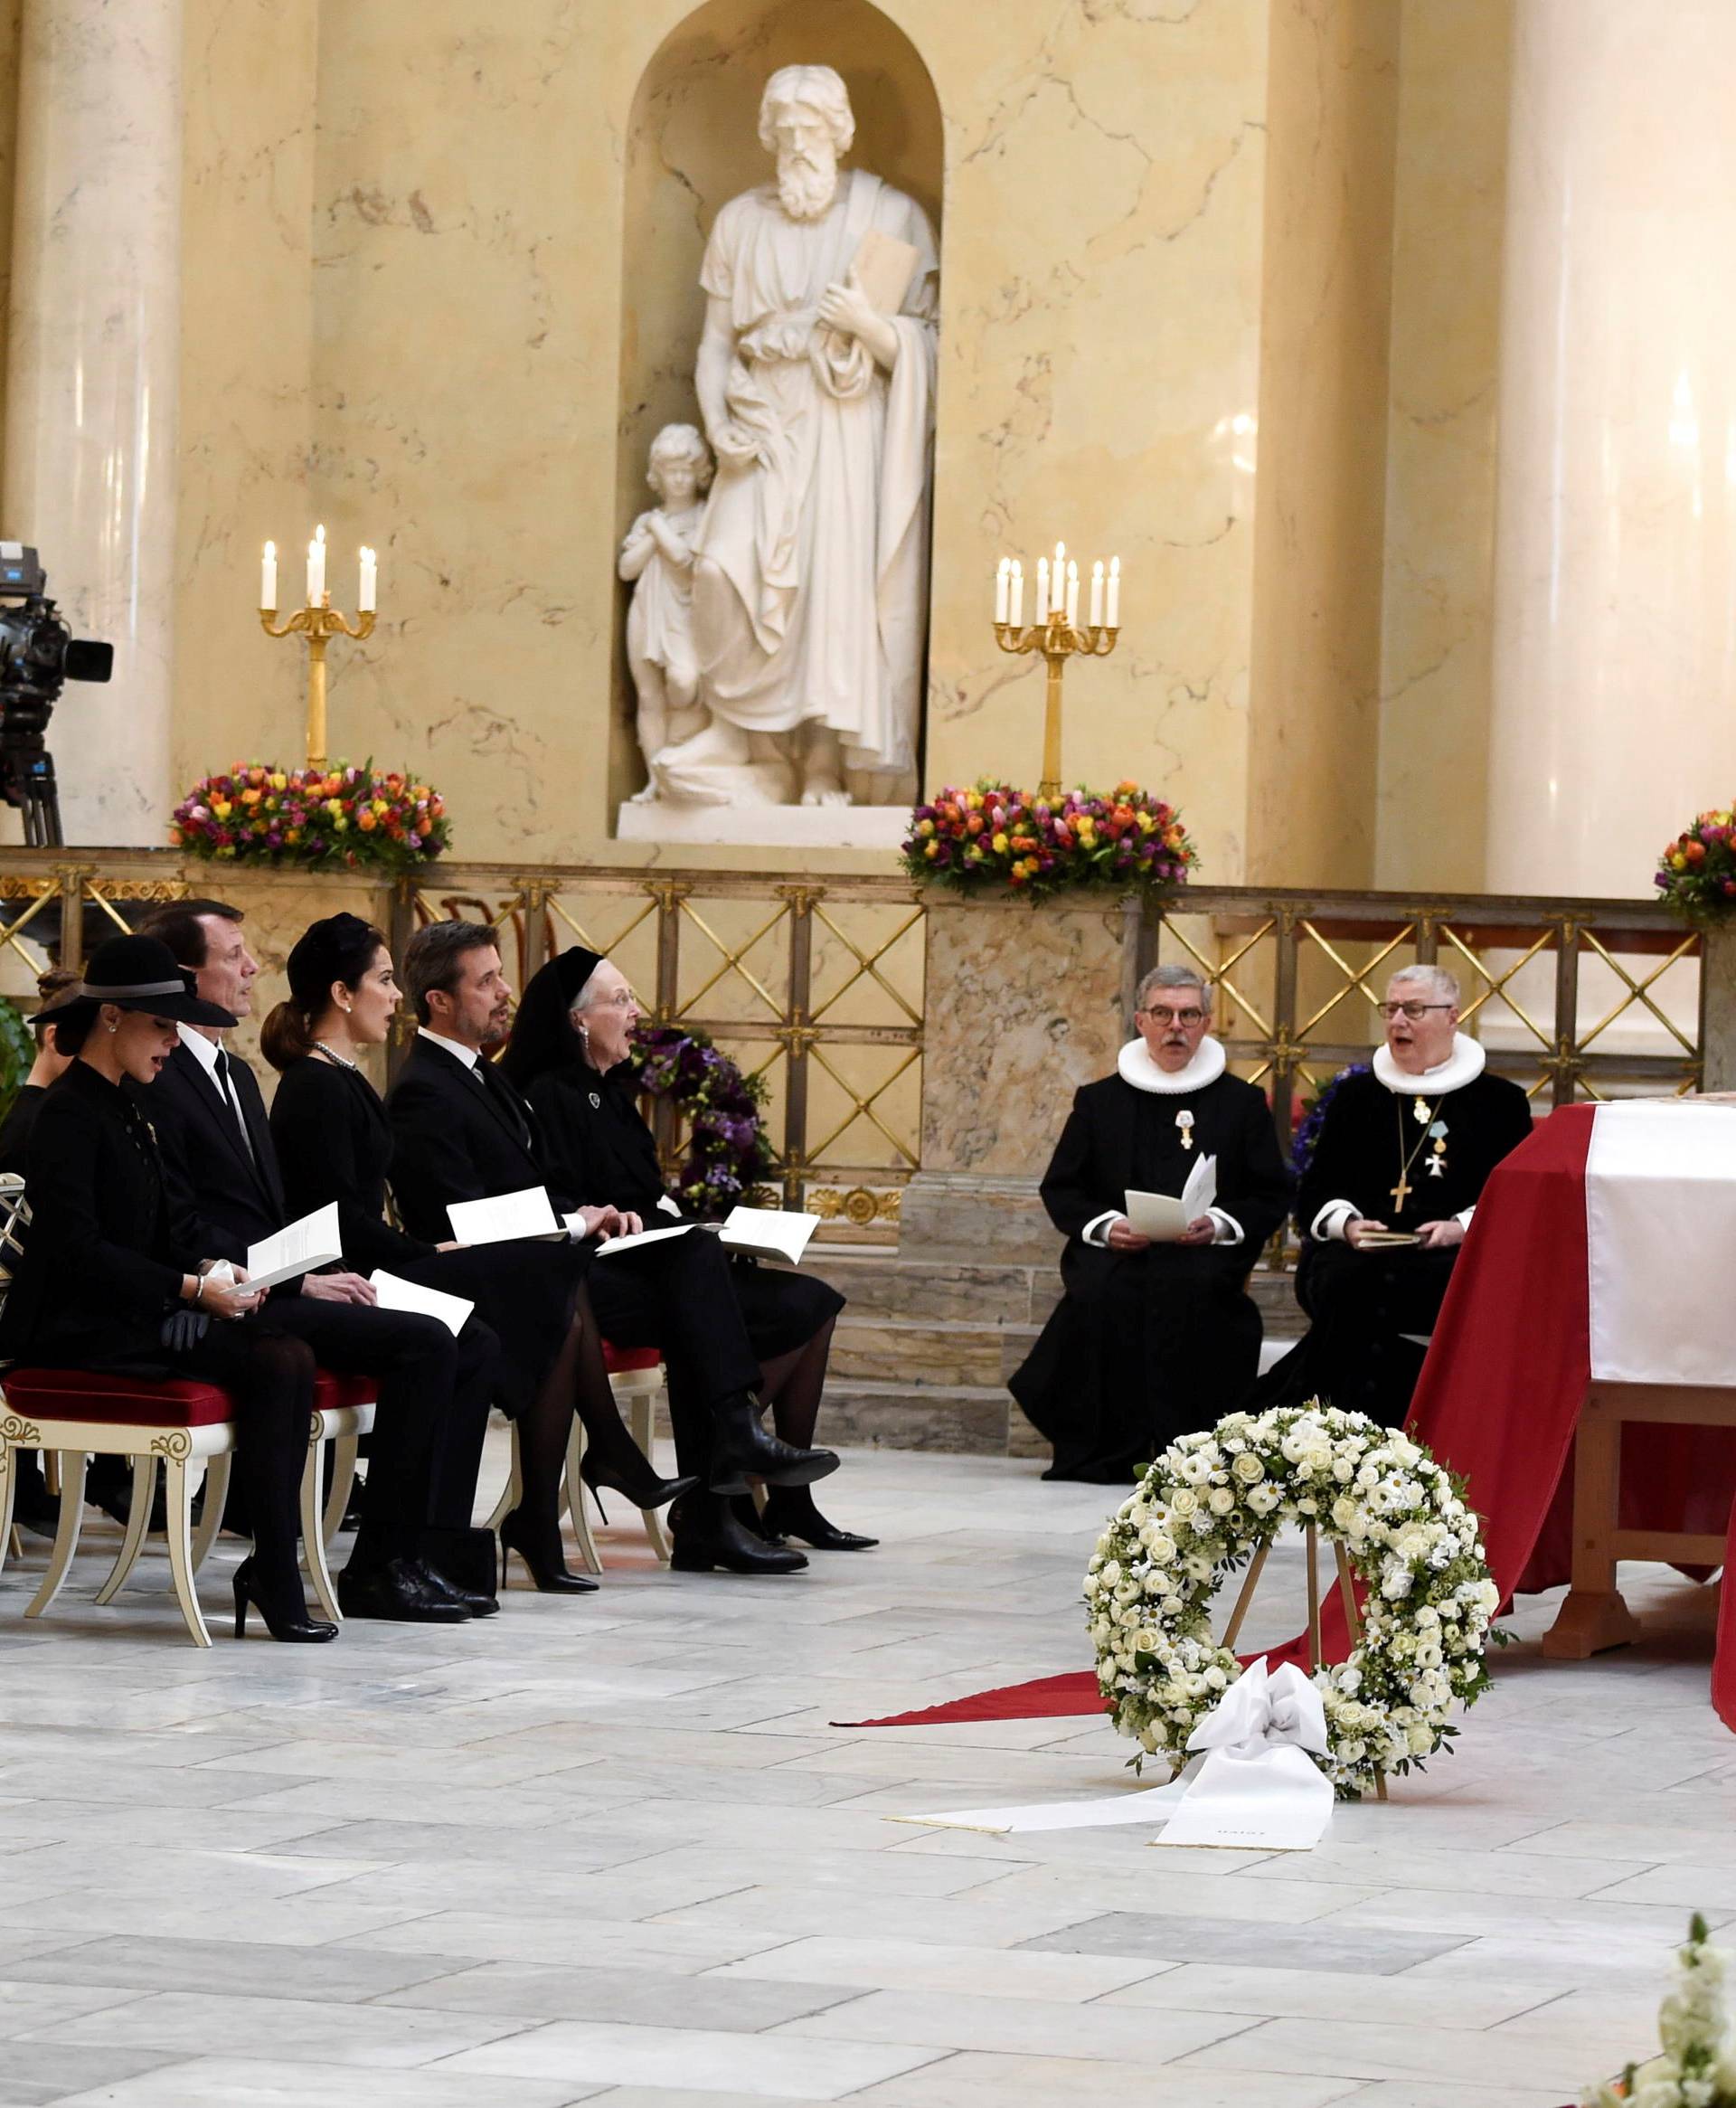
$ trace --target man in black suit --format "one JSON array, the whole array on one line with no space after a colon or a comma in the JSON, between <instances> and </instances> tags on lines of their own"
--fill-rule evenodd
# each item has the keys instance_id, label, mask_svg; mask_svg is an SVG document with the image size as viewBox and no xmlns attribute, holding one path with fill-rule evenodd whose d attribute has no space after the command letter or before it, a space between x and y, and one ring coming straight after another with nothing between
<instances>
[{"instance_id":1,"label":"man in black suit","mask_svg":"<svg viewBox=\"0 0 1736 2108\"><path fill-rule=\"evenodd\" d=\"M775 1485L807 1486L837 1467L832 1451L794 1449L761 1428L755 1393L762 1375L723 1270L703 1266L690 1234L651 1244L591 1266L586 1279L599 1325L612 1344L658 1347L667 1366L670 1409L681 1470L701 1476L703 1489L680 1498L670 1510L675 1566L702 1571L719 1564L741 1573L789 1572L806 1560L751 1538L731 1511L727 1496L745 1491L749 1476ZM396 1140L391 1183L406 1230L431 1243L450 1236L449 1205L550 1185L535 1113L482 1050L505 1038L511 1002L493 931L482 925L446 921L420 930L406 950L401 971L421 1028L387 1102ZM549 1188L556 1211L571 1214L583 1199ZM586 1210L587 1231L616 1211Z\"/></svg>"},{"instance_id":2,"label":"man in black suit","mask_svg":"<svg viewBox=\"0 0 1736 2108\"><path fill-rule=\"evenodd\" d=\"M308 1275L272 1293L255 1322L306 1341L324 1368L379 1378L361 1526L351 1559L338 1578L339 1600L345 1615L445 1624L495 1612L492 1536L469 1527L498 1341L473 1320L458 1341L438 1319L380 1309L371 1283L352 1271L335 1270ZM181 1043L141 1102L157 1134L172 1212L190 1245L244 1267L249 1246L278 1233L287 1223L282 1184L263 1098L252 1069L205 1028L185 1028ZM250 1013L258 966L247 949L241 910L212 900L187 900L155 912L142 927L169 945L206 997L239 1017Z\"/></svg>"}]
</instances>

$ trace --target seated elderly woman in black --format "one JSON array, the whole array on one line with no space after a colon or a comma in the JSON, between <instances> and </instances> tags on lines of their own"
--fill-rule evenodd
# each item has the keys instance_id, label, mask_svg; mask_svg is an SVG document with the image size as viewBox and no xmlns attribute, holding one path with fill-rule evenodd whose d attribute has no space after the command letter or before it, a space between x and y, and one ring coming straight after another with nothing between
<instances>
[{"instance_id":1,"label":"seated elderly woman in black","mask_svg":"<svg viewBox=\"0 0 1736 2108\"><path fill-rule=\"evenodd\" d=\"M634 1073L626 1062L640 1012L624 975L599 954L574 946L538 970L524 989L501 1065L539 1116L548 1156L563 1187L611 1202L634 1226L683 1219L684 1211L665 1186L653 1135L638 1110ZM751 1347L762 1370L761 1395L780 1440L804 1451L814 1443L833 1330L844 1298L812 1276L727 1258L719 1247L716 1261L727 1271ZM749 1498L738 1496L734 1509L744 1525L771 1542L795 1538L819 1550L863 1550L877 1541L836 1527L816 1508L810 1488L772 1487L762 1516Z\"/></svg>"},{"instance_id":2,"label":"seated elderly woman in black","mask_svg":"<svg viewBox=\"0 0 1736 2108\"><path fill-rule=\"evenodd\" d=\"M336 1626L309 1620L298 1573L297 1500L316 1373L312 1351L302 1340L260 1331L250 1320L259 1298L243 1285L211 1277L199 1255L176 1247L154 1132L126 1084L151 1085L177 1043L179 1025L232 1026L232 1015L197 997L166 945L145 936L116 936L93 953L76 999L57 1013L59 1046L77 1057L41 1102L28 1142L25 1171L31 1214L0 1324L0 1356L14 1364L211 1382L231 1394L239 1432L237 1467L253 1533L253 1552L233 1575L238 1636L249 1601L259 1608L274 1640L307 1642L335 1639Z\"/></svg>"},{"instance_id":3,"label":"seated elderly woman in black","mask_svg":"<svg viewBox=\"0 0 1736 2108\"><path fill-rule=\"evenodd\" d=\"M281 1077L269 1115L292 1217L334 1202L338 1208L344 1253L362 1272L379 1269L470 1300L503 1344L495 1401L518 1425L520 1502L500 1525L502 1546L518 1551L539 1591L591 1593L598 1583L567 1570L561 1555L558 1502L574 1413L587 1431L582 1474L592 1489L614 1489L641 1509L662 1507L694 1487L693 1479L660 1479L619 1419L582 1276L585 1249L524 1242L470 1249L415 1240L385 1221L383 1200L394 1139L383 1103L357 1063L362 1049L384 1045L401 996L382 932L351 913L341 913L311 925L288 954L289 995L264 1022L260 1046Z\"/></svg>"}]
</instances>

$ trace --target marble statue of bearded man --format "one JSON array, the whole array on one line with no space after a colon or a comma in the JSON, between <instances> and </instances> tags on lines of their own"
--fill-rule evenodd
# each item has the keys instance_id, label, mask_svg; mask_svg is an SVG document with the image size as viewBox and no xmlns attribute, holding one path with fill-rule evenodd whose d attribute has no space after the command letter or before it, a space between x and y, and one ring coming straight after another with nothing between
<instances>
[{"instance_id":1,"label":"marble statue of bearded man","mask_svg":"<svg viewBox=\"0 0 1736 2108\"><path fill-rule=\"evenodd\" d=\"M921 207L873 174L838 167L854 133L844 82L831 67L797 65L775 72L762 95L759 137L777 157L776 181L734 197L719 212L700 274L709 302L694 379L706 432L719 466L695 548L692 625L707 727L657 758L666 796L703 802L845 803L865 776L914 767L925 632L939 267L934 233ZM905 290L888 303L885 287L909 269Z\"/></svg>"}]
</instances>

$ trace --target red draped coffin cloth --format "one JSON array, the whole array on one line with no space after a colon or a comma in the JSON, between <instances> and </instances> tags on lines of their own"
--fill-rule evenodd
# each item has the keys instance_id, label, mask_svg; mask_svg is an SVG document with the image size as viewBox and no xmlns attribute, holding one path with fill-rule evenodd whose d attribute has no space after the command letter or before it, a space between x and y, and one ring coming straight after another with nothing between
<instances>
[{"instance_id":1,"label":"red draped coffin cloth","mask_svg":"<svg viewBox=\"0 0 1736 2108\"><path fill-rule=\"evenodd\" d=\"M1487 1562L1504 1598L1566 1583L1571 1565L1573 1439L1591 1369L1586 1167L1598 1107L1575 1105L1556 1111L1492 1174L1455 1269L1407 1423L1407 1431L1466 1480L1467 1502L1483 1518ZM1736 1438L1722 1429L1636 1425L1624 1431L1620 1527L1731 1533L1731 1558L1736 1560ZM1736 1608L1725 1589L1712 1695L1722 1718L1736 1729ZM1323 1636L1327 1659L1344 1659L1350 1647L1336 1596L1330 1599ZM1307 1642L1298 1638L1273 1659L1300 1659ZM1707 1310L1707 1326L1729 1325L1728 1311Z\"/></svg>"}]
</instances>

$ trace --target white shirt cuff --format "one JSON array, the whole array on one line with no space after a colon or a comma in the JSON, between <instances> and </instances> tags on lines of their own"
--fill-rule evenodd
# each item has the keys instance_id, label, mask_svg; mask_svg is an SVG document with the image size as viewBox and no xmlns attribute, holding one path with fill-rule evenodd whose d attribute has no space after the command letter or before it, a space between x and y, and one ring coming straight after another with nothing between
<instances>
[{"instance_id":1,"label":"white shirt cuff","mask_svg":"<svg viewBox=\"0 0 1736 2108\"><path fill-rule=\"evenodd\" d=\"M1214 1244L1232 1246L1241 1244L1245 1239L1241 1224L1224 1211L1214 1206L1206 1211L1214 1224Z\"/></svg>"},{"instance_id":2,"label":"white shirt cuff","mask_svg":"<svg viewBox=\"0 0 1736 2108\"><path fill-rule=\"evenodd\" d=\"M670 1195L661 1196L656 1205L657 1212L665 1214L679 1220L681 1213L680 1206Z\"/></svg>"},{"instance_id":3,"label":"white shirt cuff","mask_svg":"<svg viewBox=\"0 0 1736 2108\"><path fill-rule=\"evenodd\" d=\"M1345 1225L1357 1217L1358 1212L1352 1203L1339 1198L1328 1202L1320 1208L1309 1227L1309 1235L1316 1241L1344 1241Z\"/></svg>"},{"instance_id":4,"label":"white shirt cuff","mask_svg":"<svg viewBox=\"0 0 1736 2108\"><path fill-rule=\"evenodd\" d=\"M1475 1203L1472 1205L1459 1211L1456 1218L1465 1230L1468 1231L1475 1213Z\"/></svg>"},{"instance_id":5,"label":"white shirt cuff","mask_svg":"<svg viewBox=\"0 0 1736 2108\"><path fill-rule=\"evenodd\" d=\"M1109 1227L1120 1218L1121 1211L1110 1209L1090 1221L1080 1233L1082 1243L1100 1248L1107 1248Z\"/></svg>"}]
</instances>

